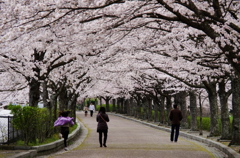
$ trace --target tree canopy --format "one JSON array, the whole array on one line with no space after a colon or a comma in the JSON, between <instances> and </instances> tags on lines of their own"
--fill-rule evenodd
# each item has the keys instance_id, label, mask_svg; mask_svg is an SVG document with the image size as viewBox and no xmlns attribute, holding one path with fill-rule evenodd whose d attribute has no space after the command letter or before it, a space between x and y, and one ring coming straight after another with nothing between
<instances>
[{"instance_id":1,"label":"tree canopy","mask_svg":"<svg viewBox=\"0 0 240 158\"><path fill-rule=\"evenodd\" d=\"M47 104L53 96L64 95L63 90L72 102L73 96L82 98L89 97L108 96L113 98L122 97L129 98L134 92L153 93L167 91L173 93L191 89L205 89L208 93L213 111L218 107L215 100L211 99L211 95L216 92L216 84L225 83L228 89L233 89L232 108L235 112L233 117L238 118L237 114L240 110L238 103L240 92L237 88L240 83L240 60L239 56L240 40L240 5L239 1L227 0L200 1L190 0L168 0L134 1L112 0L84 0L74 1L70 0L26 1L15 1L1 0L0 5L0 73L1 77L0 90L0 100L7 100L11 101L16 99L27 102L32 106L36 106L41 99ZM236 125L240 127L239 120Z\"/></svg>"}]
</instances>

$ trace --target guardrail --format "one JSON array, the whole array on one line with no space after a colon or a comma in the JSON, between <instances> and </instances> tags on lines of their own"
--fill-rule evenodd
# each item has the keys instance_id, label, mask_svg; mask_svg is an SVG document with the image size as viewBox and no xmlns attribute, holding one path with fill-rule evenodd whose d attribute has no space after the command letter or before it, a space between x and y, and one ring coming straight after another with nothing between
<instances>
[{"instance_id":1,"label":"guardrail","mask_svg":"<svg viewBox=\"0 0 240 158\"><path fill-rule=\"evenodd\" d=\"M0 116L0 144L6 144L10 145L8 144L15 142L20 136L20 132L18 130L14 129L14 128L11 123L11 122L13 118L13 116Z\"/></svg>"}]
</instances>

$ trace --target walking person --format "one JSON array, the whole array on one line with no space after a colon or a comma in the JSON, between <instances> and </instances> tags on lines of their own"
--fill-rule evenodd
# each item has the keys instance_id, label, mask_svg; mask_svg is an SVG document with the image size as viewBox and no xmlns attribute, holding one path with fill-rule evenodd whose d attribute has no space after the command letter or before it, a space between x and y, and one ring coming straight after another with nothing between
<instances>
[{"instance_id":1,"label":"walking person","mask_svg":"<svg viewBox=\"0 0 240 158\"><path fill-rule=\"evenodd\" d=\"M107 147L106 144L108 133L108 127L107 122L109 122L109 118L104 107L100 107L100 109L98 115L96 116L96 120L98 123L97 127L97 131L99 134L99 139L100 147L102 147L102 145L105 147ZM102 137L103 133L104 135L103 144L102 142Z\"/></svg>"},{"instance_id":2,"label":"walking person","mask_svg":"<svg viewBox=\"0 0 240 158\"><path fill-rule=\"evenodd\" d=\"M85 114L85 118L86 117L88 113L88 109L87 105L85 105L83 110L84 110Z\"/></svg>"},{"instance_id":3,"label":"walking person","mask_svg":"<svg viewBox=\"0 0 240 158\"><path fill-rule=\"evenodd\" d=\"M91 101L89 108L90 112L90 116L92 117L93 116L93 112L95 112L95 107Z\"/></svg>"},{"instance_id":4,"label":"walking person","mask_svg":"<svg viewBox=\"0 0 240 158\"><path fill-rule=\"evenodd\" d=\"M180 123L183 117L182 114L181 110L178 109L178 105L176 104L174 104L173 107L174 109L171 110L169 116L169 118L171 122L171 134L170 139L173 143L173 141L175 142L179 141L178 140L179 133ZM174 135L174 131L175 133L175 138Z\"/></svg>"},{"instance_id":5,"label":"walking person","mask_svg":"<svg viewBox=\"0 0 240 158\"><path fill-rule=\"evenodd\" d=\"M69 133L69 127L73 125L74 125L73 118L68 117L68 116L70 112L71 111L65 111L61 112L59 117L58 118L54 123L54 127L60 126L60 134L61 132L63 139L64 137L64 146L65 148L63 149L67 151L68 150L67 145L67 141Z\"/></svg>"}]
</instances>

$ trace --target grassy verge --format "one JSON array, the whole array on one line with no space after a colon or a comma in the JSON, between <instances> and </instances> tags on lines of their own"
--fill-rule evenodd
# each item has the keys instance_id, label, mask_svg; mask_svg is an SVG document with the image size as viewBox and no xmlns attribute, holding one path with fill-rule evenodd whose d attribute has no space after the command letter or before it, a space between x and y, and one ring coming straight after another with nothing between
<instances>
[{"instance_id":1,"label":"grassy verge","mask_svg":"<svg viewBox=\"0 0 240 158\"><path fill-rule=\"evenodd\" d=\"M55 141L59 140L59 138L58 133L53 134L51 137L50 137L46 139L45 140L44 142L40 143L39 144L38 139L36 143L29 143L28 147L29 146L37 146L51 143ZM21 146L25 146L24 141L20 140L18 141L13 145ZM70 132L68 133L72 133L78 126L79 125L75 124L71 127L70 128Z\"/></svg>"}]
</instances>

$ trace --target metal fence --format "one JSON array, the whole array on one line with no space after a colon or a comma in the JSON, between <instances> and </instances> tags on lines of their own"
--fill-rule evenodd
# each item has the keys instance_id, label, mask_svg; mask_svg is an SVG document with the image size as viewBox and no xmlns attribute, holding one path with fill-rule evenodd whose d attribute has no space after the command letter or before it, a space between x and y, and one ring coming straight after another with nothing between
<instances>
[{"instance_id":1,"label":"metal fence","mask_svg":"<svg viewBox=\"0 0 240 158\"><path fill-rule=\"evenodd\" d=\"M9 144L14 142L19 138L20 134L21 133L13 128L15 127L13 127L11 122L13 118L13 116L0 116L0 144L6 144L10 145Z\"/></svg>"}]
</instances>

